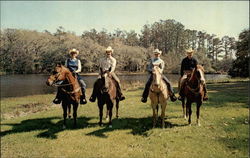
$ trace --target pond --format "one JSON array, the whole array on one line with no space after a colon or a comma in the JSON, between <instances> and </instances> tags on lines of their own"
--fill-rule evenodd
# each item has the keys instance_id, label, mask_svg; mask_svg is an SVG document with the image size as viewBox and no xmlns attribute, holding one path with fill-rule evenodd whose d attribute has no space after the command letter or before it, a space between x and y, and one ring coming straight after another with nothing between
<instances>
[{"instance_id":1,"label":"pond","mask_svg":"<svg viewBox=\"0 0 250 158\"><path fill-rule=\"evenodd\" d=\"M47 86L45 83L49 75L43 75L31 74L29 75L6 75L0 76L1 78L1 98L10 97L17 97L30 95L39 94L45 94L54 93L56 90L56 88ZM134 74L132 75L121 75L117 76L120 78L122 84L130 84L134 82L138 82L139 81L145 83L149 75L145 74ZM82 75L83 78L87 85L87 88L92 88L95 80L96 80L97 76L95 75L90 76L86 76ZM205 77L208 80L210 80L225 79L230 77L227 75L213 74L206 74ZM167 74L168 79L173 83L177 83L178 80L180 76L176 74Z\"/></svg>"}]
</instances>

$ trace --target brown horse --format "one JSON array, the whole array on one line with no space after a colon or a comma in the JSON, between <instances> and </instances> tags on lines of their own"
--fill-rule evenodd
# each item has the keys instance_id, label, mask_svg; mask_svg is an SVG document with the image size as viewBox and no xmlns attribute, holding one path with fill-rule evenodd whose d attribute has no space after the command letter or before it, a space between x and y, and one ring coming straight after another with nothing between
<instances>
[{"instance_id":1,"label":"brown horse","mask_svg":"<svg viewBox=\"0 0 250 158\"><path fill-rule=\"evenodd\" d=\"M197 121L197 125L200 126L199 115L200 117L200 106L202 105L204 94L203 84L205 83L204 74L204 69L201 65L197 65L197 67L192 71L191 75L188 76L187 80L184 84L183 90L185 98L182 100L183 113L185 118L188 117L188 122L190 126L191 124L191 116L192 112L191 105L192 103L196 103L197 111L196 109Z\"/></svg>"},{"instance_id":2,"label":"brown horse","mask_svg":"<svg viewBox=\"0 0 250 158\"><path fill-rule=\"evenodd\" d=\"M162 74L160 73L159 68L158 66L154 66L153 69L152 74L153 72L153 81L150 87L149 97L150 97L152 109L153 111L153 127L155 127L157 121L158 115L158 109L159 103L161 106L161 118L162 128L166 127L165 126L165 120L164 122L165 116L165 112L167 104L167 101L169 97L167 88L165 83L162 78Z\"/></svg>"},{"instance_id":3,"label":"brown horse","mask_svg":"<svg viewBox=\"0 0 250 158\"><path fill-rule=\"evenodd\" d=\"M74 127L76 127L77 123L76 124L77 115L77 111L81 94L82 94L80 86L78 82L77 77L74 77L72 73L67 68L60 64L57 64L57 65L54 70L52 75L49 76L46 83L47 85L52 86L58 81L63 81L62 85L60 85L61 92L62 98L62 105L63 111L64 123L63 128L67 127L66 126L66 124L67 110L69 111L68 115L70 118L71 103L73 106L73 113L74 123Z\"/></svg>"},{"instance_id":4,"label":"brown horse","mask_svg":"<svg viewBox=\"0 0 250 158\"><path fill-rule=\"evenodd\" d=\"M96 88L97 103L99 108L99 125L102 126L103 110L104 105L106 104L107 108L107 113L109 117L108 119L109 121L108 125L110 126L108 127L112 127L112 110L115 102L116 100L116 117L118 117L119 100L117 98L117 94L116 83L112 77L110 72L108 71L103 71L101 68L101 75L100 73L101 78L97 80L95 88Z\"/></svg>"}]
</instances>

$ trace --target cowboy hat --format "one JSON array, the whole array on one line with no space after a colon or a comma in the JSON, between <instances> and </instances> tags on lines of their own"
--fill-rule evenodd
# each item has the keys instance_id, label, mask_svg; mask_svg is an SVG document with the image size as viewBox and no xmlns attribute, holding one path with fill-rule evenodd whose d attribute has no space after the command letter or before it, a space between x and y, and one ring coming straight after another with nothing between
<instances>
[{"instance_id":1,"label":"cowboy hat","mask_svg":"<svg viewBox=\"0 0 250 158\"><path fill-rule=\"evenodd\" d=\"M186 53L194 53L194 50L191 48L190 48L186 50Z\"/></svg>"},{"instance_id":2,"label":"cowboy hat","mask_svg":"<svg viewBox=\"0 0 250 158\"><path fill-rule=\"evenodd\" d=\"M162 51L158 50L160 49L156 49L152 52L155 54L162 54Z\"/></svg>"},{"instance_id":3,"label":"cowboy hat","mask_svg":"<svg viewBox=\"0 0 250 158\"><path fill-rule=\"evenodd\" d=\"M74 48L70 50L69 53L69 54L76 53L78 56L79 52L77 49Z\"/></svg>"},{"instance_id":4,"label":"cowboy hat","mask_svg":"<svg viewBox=\"0 0 250 158\"><path fill-rule=\"evenodd\" d=\"M114 51L111 46L109 46L106 48L106 52L110 52L109 51L113 52Z\"/></svg>"}]
</instances>

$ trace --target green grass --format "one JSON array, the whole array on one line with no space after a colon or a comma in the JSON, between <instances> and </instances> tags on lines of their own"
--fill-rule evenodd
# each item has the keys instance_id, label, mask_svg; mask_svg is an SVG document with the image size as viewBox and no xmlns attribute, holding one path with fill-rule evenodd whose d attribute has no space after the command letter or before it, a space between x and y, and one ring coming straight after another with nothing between
<instances>
[{"instance_id":1,"label":"green grass","mask_svg":"<svg viewBox=\"0 0 250 158\"><path fill-rule=\"evenodd\" d=\"M78 127L74 129L72 120L67 120L68 128L64 130L62 127L62 110L60 106L51 104L54 95L40 95L15 98L7 98L1 100L1 157L73 157L96 158L128 158L126 157L140 158L191 157L189 158L202 157L248 157L249 121L248 86L249 82L244 81L240 82L216 83L208 84L209 96L209 101L204 103L201 108L201 126L196 126L195 104L193 105L192 126L187 126L187 121L182 118L182 110L180 102L168 102L165 121L167 125L166 129L156 128L152 129L152 111L149 102L145 104L140 102L140 97L142 92L142 88L130 88L125 92L126 100L121 102L119 112L121 118L113 120L113 128L101 127L98 126L98 108L96 103L89 103L86 105L81 105L78 111Z\"/></svg>"}]
</instances>

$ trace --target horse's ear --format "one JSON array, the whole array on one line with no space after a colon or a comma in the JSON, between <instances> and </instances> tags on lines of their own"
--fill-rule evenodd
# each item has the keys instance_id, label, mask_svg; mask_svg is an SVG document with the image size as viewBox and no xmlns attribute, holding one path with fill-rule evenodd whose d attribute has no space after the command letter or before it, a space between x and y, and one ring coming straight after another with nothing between
<instances>
[{"instance_id":1,"label":"horse's ear","mask_svg":"<svg viewBox=\"0 0 250 158\"><path fill-rule=\"evenodd\" d=\"M102 68L101 67L100 70L102 74L103 72Z\"/></svg>"},{"instance_id":2,"label":"horse's ear","mask_svg":"<svg viewBox=\"0 0 250 158\"><path fill-rule=\"evenodd\" d=\"M63 65L59 62L55 64L57 65L55 66L61 67Z\"/></svg>"},{"instance_id":3,"label":"horse's ear","mask_svg":"<svg viewBox=\"0 0 250 158\"><path fill-rule=\"evenodd\" d=\"M111 72L111 66L108 71Z\"/></svg>"},{"instance_id":4,"label":"horse's ear","mask_svg":"<svg viewBox=\"0 0 250 158\"><path fill-rule=\"evenodd\" d=\"M201 64L202 68L204 65L205 64Z\"/></svg>"}]
</instances>

